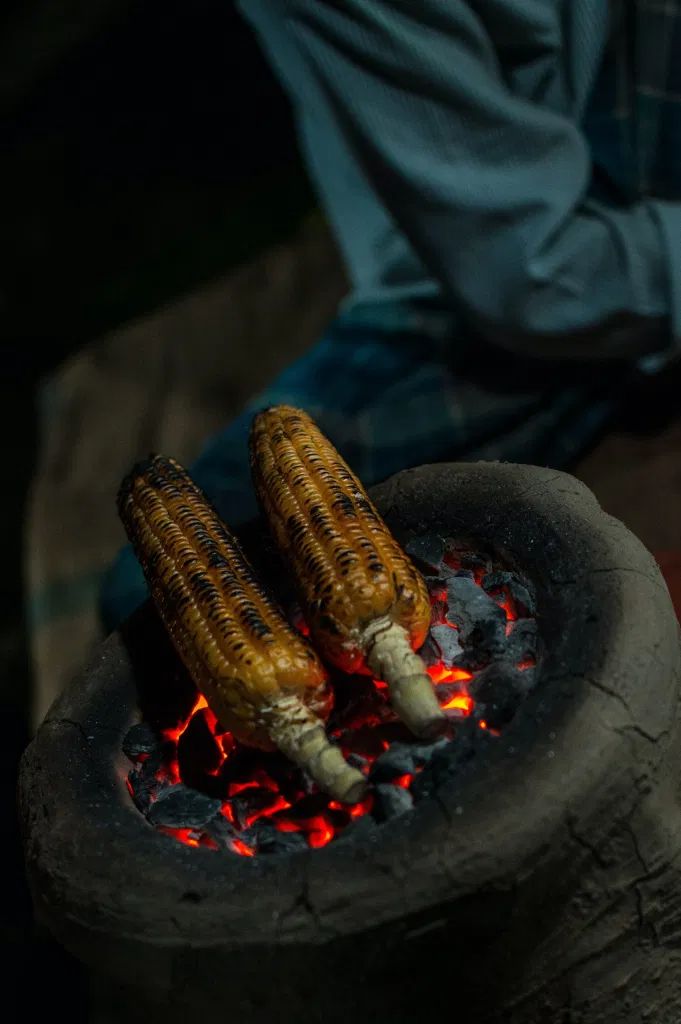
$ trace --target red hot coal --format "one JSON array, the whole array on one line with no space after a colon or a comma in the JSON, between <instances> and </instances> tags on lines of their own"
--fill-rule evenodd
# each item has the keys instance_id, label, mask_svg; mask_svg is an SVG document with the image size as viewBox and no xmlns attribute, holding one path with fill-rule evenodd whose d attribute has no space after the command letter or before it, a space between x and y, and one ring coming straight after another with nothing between
<instances>
[{"instance_id":1,"label":"red hot coal","mask_svg":"<svg viewBox=\"0 0 681 1024\"><path fill-rule=\"evenodd\" d=\"M356 805L342 805L318 790L307 776L278 753L269 754L242 746L222 728L201 694L194 693L191 709L178 714L176 724L142 722L130 727L122 748L133 764L126 783L136 806L157 829L188 845L227 851L245 857L323 847L336 838L355 834L406 812L458 770L463 762L500 735L536 682L539 644L532 584L488 557L433 534L412 538L406 549L426 578L432 605L431 630L421 653L450 726L445 737L432 744L416 741L391 711L385 682L367 677L332 674L335 702L327 730L351 764L362 770L371 784L367 797ZM305 634L306 623L294 608L291 620Z\"/></svg>"}]
</instances>

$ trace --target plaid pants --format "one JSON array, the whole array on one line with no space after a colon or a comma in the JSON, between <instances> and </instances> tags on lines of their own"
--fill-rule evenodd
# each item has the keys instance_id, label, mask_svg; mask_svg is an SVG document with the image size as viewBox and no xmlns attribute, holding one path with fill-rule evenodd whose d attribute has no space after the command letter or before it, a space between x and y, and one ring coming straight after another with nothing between
<instances>
[{"instance_id":1,"label":"plaid pants","mask_svg":"<svg viewBox=\"0 0 681 1024\"><path fill-rule=\"evenodd\" d=\"M236 527L258 513L248 465L248 433L253 413L270 404L286 403L307 409L367 486L400 470L428 462L481 459L513 461L563 467L577 456L605 423L624 393L629 372L621 369L555 365L508 355L457 334L450 313L423 302L405 306L358 310L338 318L313 350L288 368L225 429L210 440L190 471L225 521ZM105 628L112 629L146 597L146 584L131 549L125 548L107 576L102 591L101 612Z\"/></svg>"}]
</instances>

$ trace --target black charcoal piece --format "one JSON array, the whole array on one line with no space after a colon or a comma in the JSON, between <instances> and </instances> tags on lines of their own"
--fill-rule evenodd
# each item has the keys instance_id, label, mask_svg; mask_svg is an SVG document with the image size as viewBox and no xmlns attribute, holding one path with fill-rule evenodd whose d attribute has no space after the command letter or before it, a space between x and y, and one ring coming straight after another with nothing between
<instances>
[{"instance_id":1,"label":"black charcoal piece","mask_svg":"<svg viewBox=\"0 0 681 1024\"><path fill-rule=\"evenodd\" d=\"M439 535L429 534L413 538L405 545L405 552L421 567L439 572L445 553L445 542Z\"/></svg>"},{"instance_id":2,"label":"black charcoal piece","mask_svg":"<svg viewBox=\"0 0 681 1024\"><path fill-rule=\"evenodd\" d=\"M163 760L163 755L161 749L155 749L141 765L138 769L134 769L129 773L128 778L132 793L134 803L142 813L146 814L150 805L151 797L166 787L157 777L157 773L161 767Z\"/></svg>"},{"instance_id":3,"label":"black charcoal piece","mask_svg":"<svg viewBox=\"0 0 681 1024\"><path fill-rule=\"evenodd\" d=\"M202 828L219 812L221 805L220 800L206 796L180 784L163 790L148 810L147 817L151 824L174 828Z\"/></svg>"},{"instance_id":4,"label":"black charcoal piece","mask_svg":"<svg viewBox=\"0 0 681 1024\"><path fill-rule=\"evenodd\" d=\"M208 725L206 716L203 712L199 712L193 716L188 726L180 738L178 744L178 759L181 778L190 786L200 786L206 775L210 775L219 767L223 760L222 754L214 735Z\"/></svg>"},{"instance_id":5,"label":"black charcoal piece","mask_svg":"<svg viewBox=\"0 0 681 1024\"><path fill-rule=\"evenodd\" d=\"M209 836L215 840L221 846L229 849L232 840L238 838L238 834L233 826L222 813L219 812L210 819L205 826L205 830Z\"/></svg>"},{"instance_id":6,"label":"black charcoal piece","mask_svg":"<svg viewBox=\"0 0 681 1024\"><path fill-rule=\"evenodd\" d=\"M141 791L140 784L140 774L132 768L127 777L128 787L135 805L142 813L146 813L149 803L149 794Z\"/></svg>"},{"instance_id":7,"label":"black charcoal piece","mask_svg":"<svg viewBox=\"0 0 681 1024\"><path fill-rule=\"evenodd\" d=\"M447 747L451 741L447 738L442 738L432 743L423 743L410 745L410 749L414 762L416 766L422 767L429 763L436 754Z\"/></svg>"},{"instance_id":8,"label":"black charcoal piece","mask_svg":"<svg viewBox=\"0 0 681 1024\"><path fill-rule=\"evenodd\" d=\"M526 698L533 690L537 684L538 674L536 667L530 667L521 671L522 684L524 688L523 694Z\"/></svg>"},{"instance_id":9,"label":"black charcoal piece","mask_svg":"<svg viewBox=\"0 0 681 1024\"><path fill-rule=\"evenodd\" d=\"M448 621L458 625L460 632L461 643L479 643L481 647L490 652L504 649L506 617L503 609L480 587L472 580L465 577L457 576L448 580Z\"/></svg>"},{"instance_id":10,"label":"black charcoal piece","mask_svg":"<svg viewBox=\"0 0 681 1024\"><path fill-rule=\"evenodd\" d=\"M341 731L354 728L376 711L376 693L372 679L368 676L352 676L339 679L339 684L336 688L336 702L333 717L335 727Z\"/></svg>"},{"instance_id":11,"label":"black charcoal piece","mask_svg":"<svg viewBox=\"0 0 681 1024\"><path fill-rule=\"evenodd\" d=\"M255 815L266 810L274 803L276 796L270 789L262 788L250 788L243 791L230 802L237 823L240 828L248 828L248 820Z\"/></svg>"},{"instance_id":12,"label":"black charcoal piece","mask_svg":"<svg viewBox=\"0 0 681 1024\"><path fill-rule=\"evenodd\" d=\"M485 644L477 637L479 643L475 644L476 638L474 634L473 640L474 646L467 646L464 651L461 657L457 659L455 667L474 673L489 664L491 659L503 656L503 649L500 640L491 645Z\"/></svg>"},{"instance_id":13,"label":"black charcoal piece","mask_svg":"<svg viewBox=\"0 0 681 1024\"><path fill-rule=\"evenodd\" d=\"M243 846L247 847L251 852L251 856L257 853L257 841L253 833L250 830L249 832L237 833L230 844L228 844L228 848L231 852L240 856L244 856Z\"/></svg>"},{"instance_id":14,"label":"black charcoal piece","mask_svg":"<svg viewBox=\"0 0 681 1024\"><path fill-rule=\"evenodd\" d=\"M433 600L431 604L431 611L430 626L443 625L446 621L447 604L445 599L441 600Z\"/></svg>"},{"instance_id":15,"label":"black charcoal piece","mask_svg":"<svg viewBox=\"0 0 681 1024\"><path fill-rule=\"evenodd\" d=\"M307 849L308 844L302 832L281 832L271 825L267 828L256 830L256 849L259 854L285 854Z\"/></svg>"},{"instance_id":16,"label":"black charcoal piece","mask_svg":"<svg viewBox=\"0 0 681 1024\"><path fill-rule=\"evenodd\" d=\"M352 752L346 758L347 763L353 767L362 770L369 764L368 759L359 754Z\"/></svg>"},{"instance_id":17,"label":"black charcoal piece","mask_svg":"<svg viewBox=\"0 0 681 1024\"><path fill-rule=\"evenodd\" d=\"M370 839L377 832L377 825L373 818L369 815L364 815L351 821L336 840L338 842L348 841L352 842L363 843Z\"/></svg>"},{"instance_id":18,"label":"black charcoal piece","mask_svg":"<svg viewBox=\"0 0 681 1024\"><path fill-rule=\"evenodd\" d=\"M414 757L409 747L405 744L395 743L377 758L372 767L369 778L372 783L389 783L406 774L413 774L415 767Z\"/></svg>"},{"instance_id":19,"label":"black charcoal piece","mask_svg":"<svg viewBox=\"0 0 681 1024\"><path fill-rule=\"evenodd\" d=\"M508 571L495 571L486 575L482 581L482 585L486 592L505 587L515 602L520 606L519 610L528 615L534 615L536 608L535 599L528 585L523 584L516 574Z\"/></svg>"},{"instance_id":20,"label":"black charcoal piece","mask_svg":"<svg viewBox=\"0 0 681 1024\"><path fill-rule=\"evenodd\" d=\"M146 723L139 723L132 726L125 735L122 745L122 750L130 760L135 760L142 755L148 755L158 750L160 745L158 737L152 728Z\"/></svg>"},{"instance_id":21,"label":"black charcoal piece","mask_svg":"<svg viewBox=\"0 0 681 1024\"><path fill-rule=\"evenodd\" d=\"M429 636L418 652L427 667L431 667L440 663L441 657L440 649L434 640ZM455 632L453 629L449 632Z\"/></svg>"},{"instance_id":22,"label":"black charcoal piece","mask_svg":"<svg viewBox=\"0 0 681 1024\"><path fill-rule=\"evenodd\" d=\"M489 731L481 729L477 718L470 717L458 726L453 740L441 746L428 763L416 777L411 788L413 797L416 802L433 795L441 786L464 773L473 762L478 754L484 754L490 744L496 742L495 738L489 735Z\"/></svg>"},{"instance_id":23,"label":"black charcoal piece","mask_svg":"<svg viewBox=\"0 0 681 1024\"><path fill-rule=\"evenodd\" d=\"M413 799L409 791L399 786L380 784L375 787L375 795L373 809L373 815L377 821L384 822L407 812L413 808Z\"/></svg>"},{"instance_id":24,"label":"black charcoal piece","mask_svg":"<svg viewBox=\"0 0 681 1024\"><path fill-rule=\"evenodd\" d=\"M519 671L514 665L501 662L492 664L482 671L470 684L471 693L475 698L479 714L491 729L501 729L513 718L521 701L526 694L526 686L525 673Z\"/></svg>"},{"instance_id":25,"label":"black charcoal piece","mask_svg":"<svg viewBox=\"0 0 681 1024\"><path fill-rule=\"evenodd\" d=\"M490 564L490 560L484 556L470 551L458 550L454 550L452 554L461 564L462 568L488 571Z\"/></svg>"},{"instance_id":26,"label":"black charcoal piece","mask_svg":"<svg viewBox=\"0 0 681 1024\"><path fill-rule=\"evenodd\" d=\"M454 697L463 696L464 692L462 690L461 683L456 682L450 683L441 683L436 686L436 694L441 707L449 703ZM446 715L454 719L466 717L466 712L463 708L452 707L445 710Z\"/></svg>"},{"instance_id":27,"label":"black charcoal piece","mask_svg":"<svg viewBox=\"0 0 681 1024\"><path fill-rule=\"evenodd\" d=\"M538 642L538 631L536 621L532 619L521 619L514 622L507 638L504 658L516 664L529 660L535 660L537 656Z\"/></svg>"},{"instance_id":28,"label":"black charcoal piece","mask_svg":"<svg viewBox=\"0 0 681 1024\"><path fill-rule=\"evenodd\" d=\"M437 625L430 628L429 637L435 642L440 653L441 660L446 667L452 667L456 661L463 653L458 630L449 625Z\"/></svg>"}]
</instances>

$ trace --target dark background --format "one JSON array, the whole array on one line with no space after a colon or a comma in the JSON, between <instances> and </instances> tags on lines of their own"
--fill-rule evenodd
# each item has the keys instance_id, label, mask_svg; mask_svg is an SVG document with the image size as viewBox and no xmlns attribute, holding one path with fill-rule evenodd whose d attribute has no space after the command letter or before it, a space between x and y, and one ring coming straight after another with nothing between
<instances>
[{"instance_id":1,"label":"dark background","mask_svg":"<svg viewBox=\"0 0 681 1024\"><path fill-rule=\"evenodd\" d=\"M2 1014L7 1022L54 1011L68 1013L71 1024L85 1020L85 981L78 967L32 924L16 826L15 799L16 763L29 737L28 721L30 676L22 602L22 518L35 455L34 396L40 377L95 336L196 286L291 231L312 203L298 160L289 110L249 30L229 0L196 0L191 4L153 0L141 4L112 0L91 0L87 3L7 0L0 14L0 422L5 447L2 465L0 608L0 788L4 891L0 904L0 957L9 986L5 996L24 993L23 1011L11 998Z\"/></svg>"}]
</instances>

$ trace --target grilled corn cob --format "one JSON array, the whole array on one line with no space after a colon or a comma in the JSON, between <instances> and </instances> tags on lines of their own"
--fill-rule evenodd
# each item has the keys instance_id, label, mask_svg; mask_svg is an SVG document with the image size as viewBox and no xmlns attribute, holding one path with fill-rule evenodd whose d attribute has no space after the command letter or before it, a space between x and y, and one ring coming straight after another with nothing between
<instances>
[{"instance_id":1,"label":"grilled corn cob","mask_svg":"<svg viewBox=\"0 0 681 1024\"><path fill-rule=\"evenodd\" d=\"M339 749L329 742L323 725L333 703L324 668L309 643L288 624L279 609L261 586L237 542L181 466L172 460L158 455L135 467L122 483L118 497L118 510L149 584L153 598L175 646L195 682L220 722L245 744L266 749L277 748L308 771L320 787L342 802L356 802L365 790L365 777L346 763Z\"/></svg>"},{"instance_id":2,"label":"grilled corn cob","mask_svg":"<svg viewBox=\"0 0 681 1024\"><path fill-rule=\"evenodd\" d=\"M327 660L347 672L368 671L388 684L392 705L405 724L418 735L429 736L443 730L446 724L424 664L415 652L424 642L430 624L430 603L423 579L395 541L355 475L305 412L286 406L275 406L255 416L250 437L251 466L256 490L281 551L291 568L315 647Z\"/></svg>"}]
</instances>

